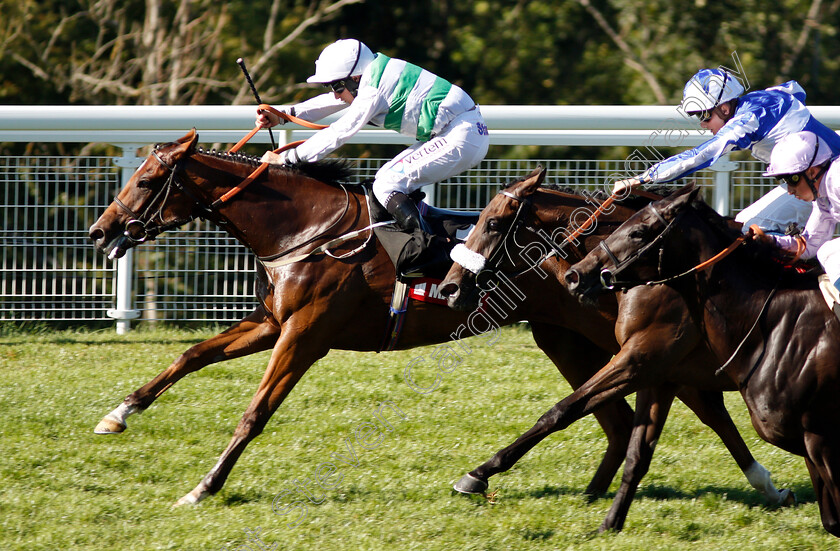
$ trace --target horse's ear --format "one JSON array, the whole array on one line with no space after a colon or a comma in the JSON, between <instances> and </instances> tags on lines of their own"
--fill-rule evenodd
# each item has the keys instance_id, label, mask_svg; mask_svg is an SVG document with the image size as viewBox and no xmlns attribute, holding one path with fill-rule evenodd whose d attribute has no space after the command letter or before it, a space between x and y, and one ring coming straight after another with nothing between
<instances>
[{"instance_id":1,"label":"horse's ear","mask_svg":"<svg viewBox=\"0 0 840 551\"><path fill-rule=\"evenodd\" d=\"M181 138L176 141L182 146L178 148L178 151L188 152L190 151L194 151L198 140L198 135L195 128L193 127L190 132Z\"/></svg>"},{"instance_id":2,"label":"horse's ear","mask_svg":"<svg viewBox=\"0 0 840 551\"><path fill-rule=\"evenodd\" d=\"M538 165L536 169L529 174L518 186L522 196L527 196L532 195L545 179L546 170L542 165Z\"/></svg>"},{"instance_id":3,"label":"horse's ear","mask_svg":"<svg viewBox=\"0 0 840 551\"><path fill-rule=\"evenodd\" d=\"M665 199L661 201L665 203L663 210L663 214L673 216L673 215L692 203L697 199L700 189L694 182L692 182L678 190Z\"/></svg>"}]
</instances>

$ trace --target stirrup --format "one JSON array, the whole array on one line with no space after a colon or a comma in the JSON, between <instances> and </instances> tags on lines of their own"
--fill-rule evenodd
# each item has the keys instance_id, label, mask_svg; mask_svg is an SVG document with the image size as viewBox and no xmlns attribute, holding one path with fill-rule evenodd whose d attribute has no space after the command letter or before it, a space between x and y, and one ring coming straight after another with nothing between
<instances>
[{"instance_id":1,"label":"stirrup","mask_svg":"<svg viewBox=\"0 0 840 551\"><path fill-rule=\"evenodd\" d=\"M836 317L840 320L840 292L829 279L827 275L823 274L818 277L819 287L828 306L834 313Z\"/></svg>"}]
</instances>

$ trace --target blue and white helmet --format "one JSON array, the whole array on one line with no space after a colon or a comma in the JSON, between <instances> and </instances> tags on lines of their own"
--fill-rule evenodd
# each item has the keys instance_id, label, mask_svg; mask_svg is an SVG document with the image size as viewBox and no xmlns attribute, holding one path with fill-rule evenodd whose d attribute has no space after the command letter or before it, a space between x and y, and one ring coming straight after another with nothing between
<instances>
[{"instance_id":1,"label":"blue and white helmet","mask_svg":"<svg viewBox=\"0 0 840 551\"><path fill-rule=\"evenodd\" d=\"M681 107L686 113L691 113L710 110L721 104L736 98L744 92L744 88L740 81L728 72L722 69L702 69L693 76L685 85Z\"/></svg>"}]
</instances>

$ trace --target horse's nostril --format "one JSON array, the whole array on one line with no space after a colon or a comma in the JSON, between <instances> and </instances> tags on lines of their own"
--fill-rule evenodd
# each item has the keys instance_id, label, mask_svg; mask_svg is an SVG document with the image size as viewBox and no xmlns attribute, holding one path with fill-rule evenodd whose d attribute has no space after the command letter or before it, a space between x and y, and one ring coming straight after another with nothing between
<instances>
[{"instance_id":1,"label":"horse's nostril","mask_svg":"<svg viewBox=\"0 0 840 551\"><path fill-rule=\"evenodd\" d=\"M91 240L95 242L98 241L104 237L104 233L102 229L92 227L89 231L89 236Z\"/></svg>"},{"instance_id":2,"label":"horse's nostril","mask_svg":"<svg viewBox=\"0 0 840 551\"><path fill-rule=\"evenodd\" d=\"M458 286L453 282L442 283L438 289L439 293L446 298L457 296L458 290Z\"/></svg>"},{"instance_id":3,"label":"horse's nostril","mask_svg":"<svg viewBox=\"0 0 840 551\"><path fill-rule=\"evenodd\" d=\"M579 285L580 281L580 277L577 271L573 269L569 269L566 273L564 277L566 282L569 289L575 289Z\"/></svg>"}]
</instances>

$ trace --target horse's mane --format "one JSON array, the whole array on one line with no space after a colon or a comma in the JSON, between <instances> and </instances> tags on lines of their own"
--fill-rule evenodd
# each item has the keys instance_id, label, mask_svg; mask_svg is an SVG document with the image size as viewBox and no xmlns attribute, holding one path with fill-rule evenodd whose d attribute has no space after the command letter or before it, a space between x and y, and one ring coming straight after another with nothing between
<instances>
[{"instance_id":1,"label":"horse's mane","mask_svg":"<svg viewBox=\"0 0 840 551\"><path fill-rule=\"evenodd\" d=\"M790 258L774 245L748 239L744 244L736 249L735 253L739 255L741 268L748 271L755 280L764 281L774 284L779 280L784 287L813 287L817 275L812 269L803 272L790 265ZM729 223L732 218L722 216L698 196L691 204L691 208L705 220L714 231L721 236L724 242L732 242L741 236L741 231Z\"/></svg>"},{"instance_id":2,"label":"horse's mane","mask_svg":"<svg viewBox=\"0 0 840 551\"><path fill-rule=\"evenodd\" d=\"M636 210L643 208L653 201L649 198L635 195L630 195L615 202L618 204ZM543 183L540 188L578 197L581 197L581 189L569 186L565 186L555 183ZM646 186L645 190L651 193L665 197L674 192L677 188L672 186L660 185ZM601 189L593 190L586 190L590 197L600 201L605 201L610 195ZM512 181L505 185L503 189L507 189L525 180L529 176L523 176Z\"/></svg>"},{"instance_id":3,"label":"horse's mane","mask_svg":"<svg viewBox=\"0 0 840 551\"><path fill-rule=\"evenodd\" d=\"M294 171L325 183L333 184L346 183L353 177L355 171L351 162L342 158L328 158L313 162L300 162L280 168L282 169ZM255 167L260 165L261 161L259 157L247 155L240 153L231 153L223 151L205 150L199 147L196 152L206 155L231 162L244 163Z\"/></svg>"}]
</instances>

